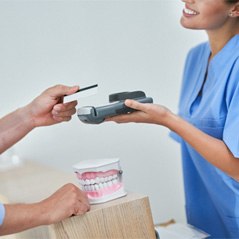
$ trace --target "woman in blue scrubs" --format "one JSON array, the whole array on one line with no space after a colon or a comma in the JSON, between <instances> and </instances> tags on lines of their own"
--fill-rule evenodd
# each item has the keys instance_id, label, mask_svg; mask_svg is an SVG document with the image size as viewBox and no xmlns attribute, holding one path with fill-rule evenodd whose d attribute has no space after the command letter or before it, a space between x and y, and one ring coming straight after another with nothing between
<instances>
[{"instance_id":1,"label":"woman in blue scrubs","mask_svg":"<svg viewBox=\"0 0 239 239\"><path fill-rule=\"evenodd\" d=\"M126 105L137 110L135 113L113 117L109 119L119 123L134 122L157 124L167 127L172 131L172 135L181 145L185 188L186 208L187 219L189 223L211 234L212 238L239 238L239 0L183 0L184 4L183 14L181 20L181 25L186 28L193 29L203 29L207 32L208 42L200 44L191 50L187 57L184 71L181 94L179 105L179 115L175 114L163 106L152 104L142 104L132 100L126 100Z\"/></svg>"}]
</instances>

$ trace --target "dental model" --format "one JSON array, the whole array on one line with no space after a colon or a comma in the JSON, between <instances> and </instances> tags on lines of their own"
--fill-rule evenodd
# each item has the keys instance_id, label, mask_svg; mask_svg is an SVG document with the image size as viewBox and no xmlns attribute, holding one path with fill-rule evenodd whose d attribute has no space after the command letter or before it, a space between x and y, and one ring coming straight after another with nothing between
<instances>
[{"instance_id":1,"label":"dental model","mask_svg":"<svg viewBox=\"0 0 239 239\"><path fill-rule=\"evenodd\" d=\"M81 189L83 191L87 194L90 204L94 204L103 203L124 196L128 193L125 192L122 180L122 171L120 165L119 159L114 158L112 159L104 159L88 160L82 161L77 164L73 166Z\"/></svg>"}]
</instances>

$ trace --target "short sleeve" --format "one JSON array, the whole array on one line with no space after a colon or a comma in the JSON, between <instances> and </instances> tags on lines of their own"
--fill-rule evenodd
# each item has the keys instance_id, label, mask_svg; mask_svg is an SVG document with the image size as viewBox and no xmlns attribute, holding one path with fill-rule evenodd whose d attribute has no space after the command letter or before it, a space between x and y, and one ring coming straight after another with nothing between
<instances>
[{"instance_id":1,"label":"short sleeve","mask_svg":"<svg viewBox=\"0 0 239 239\"><path fill-rule=\"evenodd\" d=\"M223 140L231 152L234 156L235 157L239 158L239 60L237 63L238 66L237 71L232 72L230 81L228 85L227 90L226 99L228 110L223 132Z\"/></svg>"},{"instance_id":2,"label":"short sleeve","mask_svg":"<svg viewBox=\"0 0 239 239\"><path fill-rule=\"evenodd\" d=\"M0 225L4 224L3 223L3 222L5 215L5 208L3 204L1 202L0 205Z\"/></svg>"},{"instance_id":3,"label":"short sleeve","mask_svg":"<svg viewBox=\"0 0 239 239\"><path fill-rule=\"evenodd\" d=\"M170 138L171 138L176 141L176 142L181 143L182 139L179 135L172 131L171 130L169 134Z\"/></svg>"}]
</instances>

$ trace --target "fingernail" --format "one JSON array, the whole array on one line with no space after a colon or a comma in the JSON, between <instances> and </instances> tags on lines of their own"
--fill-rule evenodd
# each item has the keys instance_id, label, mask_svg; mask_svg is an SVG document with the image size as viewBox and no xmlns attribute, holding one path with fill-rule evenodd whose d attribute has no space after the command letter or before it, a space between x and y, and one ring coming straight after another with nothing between
<instances>
[{"instance_id":1,"label":"fingernail","mask_svg":"<svg viewBox=\"0 0 239 239\"><path fill-rule=\"evenodd\" d=\"M79 88L79 85L75 85L70 88Z\"/></svg>"},{"instance_id":2,"label":"fingernail","mask_svg":"<svg viewBox=\"0 0 239 239\"><path fill-rule=\"evenodd\" d=\"M58 105L55 105L54 108L55 111L60 111L61 109L62 108Z\"/></svg>"},{"instance_id":3,"label":"fingernail","mask_svg":"<svg viewBox=\"0 0 239 239\"><path fill-rule=\"evenodd\" d=\"M59 113L59 112L54 110L52 113L52 114L57 116Z\"/></svg>"}]
</instances>

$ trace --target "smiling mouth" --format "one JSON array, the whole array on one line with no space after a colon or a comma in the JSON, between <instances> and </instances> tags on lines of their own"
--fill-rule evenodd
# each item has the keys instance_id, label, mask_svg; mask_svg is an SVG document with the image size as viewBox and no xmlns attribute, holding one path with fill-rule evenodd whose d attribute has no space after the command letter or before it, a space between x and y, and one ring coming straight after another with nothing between
<instances>
[{"instance_id":1,"label":"smiling mouth","mask_svg":"<svg viewBox=\"0 0 239 239\"><path fill-rule=\"evenodd\" d=\"M119 163L119 159L103 159L99 160L93 160L83 161L73 166L75 170L76 176L78 180L81 190L85 192L88 197L90 203L93 204L101 203L121 197L126 195L123 185L122 178L122 174L123 172L120 167Z\"/></svg>"},{"instance_id":2,"label":"smiling mouth","mask_svg":"<svg viewBox=\"0 0 239 239\"><path fill-rule=\"evenodd\" d=\"M194 16L199 14L199 13L191 9L185 7L183 10L183 12L185 15Z\"/></svg>"}]
</instances>

